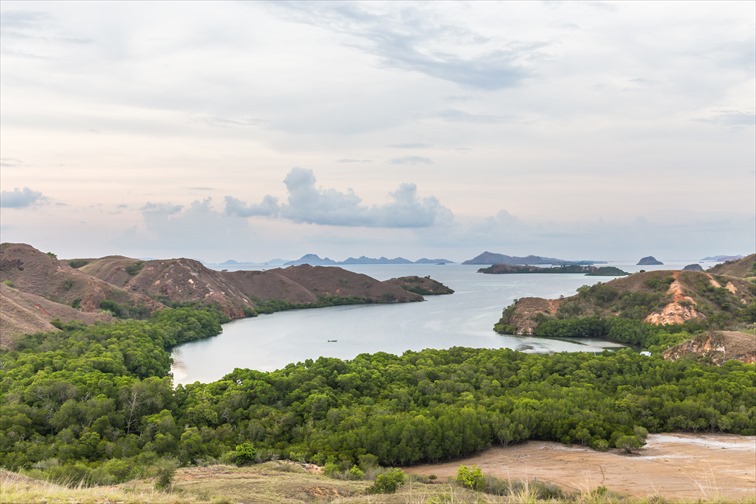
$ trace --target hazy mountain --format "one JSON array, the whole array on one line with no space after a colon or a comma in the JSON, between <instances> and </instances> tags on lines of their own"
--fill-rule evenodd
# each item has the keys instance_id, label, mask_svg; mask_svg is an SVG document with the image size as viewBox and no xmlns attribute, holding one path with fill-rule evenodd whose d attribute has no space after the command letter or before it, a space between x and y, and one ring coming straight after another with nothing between
<instances>
[{"instance_id":1,"label":"hazy mountain","mask_svg":"<svg viewBox=\"0 0 756 504\"><path fill-rule=\"evenodd\" d=\"M463 262L462 264L471 265L490 265L497 264L520 265L541 265L545 264L554 265L566 264L587 265L603 263L607 261L581 260L576 261L545 257L530 255L523 257L505 255L486 251L472 259Z\"/></svg>"}]
</instances>

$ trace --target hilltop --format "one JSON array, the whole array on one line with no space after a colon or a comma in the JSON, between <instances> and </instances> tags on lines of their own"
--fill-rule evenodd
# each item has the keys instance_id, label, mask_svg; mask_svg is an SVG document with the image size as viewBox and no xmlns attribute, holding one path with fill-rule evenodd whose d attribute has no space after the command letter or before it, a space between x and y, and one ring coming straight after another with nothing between
<instances>
[{"instance_id":1,"label":"hilltop","mask_svg":"<svg viewBox=\"0 0 756 504\"><path fill-rule=\"evenodd\" d=\"M708 269L707 271L712 274L743 278L752 278L756 277L756 254L751 254L751 255L738 259L731 260L721 264L716 265Z\"/></svg>"},{"instance_id":2,"label":"hilltop","mask_svg":"<svg viewBox=\"0 0 756 504\"><path fill-rule=\"evenodd\" d=\"M230 320L286 309L326 306L335 304L415 302L424 300L421 295L403 288L407 282L379 281L373 278L336 267L316 267L305 265L259 271L215 271L192 259L140 260L117 255L98 258L59 260L54 254L44 253L26 244L3 243L0 247L0 281L4 284L0 293L3 302L2 337L5 342L16 335L42 330L53 330L52 320L90 322L112 320L114 316L122 318L143 318L167 306L202 305L215 307ZM443 291L441 284L426 278L425 283L434 285L426 291Z\"/></svg>"},{"instance_id":3,"label":"hilltop","mask_svg":"<svg viewBox=\"0 0 756 504\"><path fill-rule=\"evenodd\" d=\"M689 321L697 321L720 326L734 325L740 322L752 322L756 311L756 290L753 283L744 279L694 271L655 271L638 273L604 283L581 287L576 295L560 299L524 298L517 301L505 310L497 327L499 331L515 334L531 334L540 323L553 318L560 319L579 317L618 317L643 321L656 325L679 324Z\"/></svg>"}]
</instances>

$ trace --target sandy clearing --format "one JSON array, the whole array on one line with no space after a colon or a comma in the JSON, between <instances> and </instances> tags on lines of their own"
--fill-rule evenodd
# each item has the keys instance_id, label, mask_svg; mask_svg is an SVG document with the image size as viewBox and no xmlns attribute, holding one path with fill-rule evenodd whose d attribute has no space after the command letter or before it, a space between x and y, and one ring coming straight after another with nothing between
<instances>
[{"instance_id":1,"label":"sandy clearing","mask_svg":"<svg viewBox=\"0 0 756 504\"><path fill-rule=\"evenodd\" d=\"M448 463L408 467L407 473L429 475L434 474L442 480L455 476L459 466L476 464L484 473L502 478L521 479L537 479L557 484L569 491L586 491L602 485L614 492L637 497L660 495L669 499L705 499L756 500L756 436L746 436L702 434L649 434L647 445L636 454L627 455L611 452L598 452L580 447L569 447L549 442L530 442L517 446L492 448L476 456Z\"/></svg>"}]
</instances>

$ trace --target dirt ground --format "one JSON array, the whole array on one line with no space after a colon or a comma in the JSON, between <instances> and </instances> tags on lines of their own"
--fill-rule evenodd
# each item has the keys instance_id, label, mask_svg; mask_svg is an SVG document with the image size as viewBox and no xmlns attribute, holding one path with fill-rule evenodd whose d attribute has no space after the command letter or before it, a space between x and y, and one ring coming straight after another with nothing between
<instances>
[{"instance_id":1,"label":"dirt ground","mask_svg":"<svg viewBox=\"0 0 756 504\"><path fill-rule=\"evenodd\" d=\"M502 478L540 480L557 484L569 491L586 491L603 485L609 490L620 494L638 497L659 495L669 499L703 499L752 500L756 498L756 436L747 436L696 434L658 434L648 436L647 445L636 453L630 455L608 452L600 452L578 447L570 447L548 442L529 442L518 446L490 449L476 456L449 463L418 466L405 469L408 473L437 476L441 480L455 476L460 465L470 466L476 464L484 473Z\"/></svg>"}]
</instances>

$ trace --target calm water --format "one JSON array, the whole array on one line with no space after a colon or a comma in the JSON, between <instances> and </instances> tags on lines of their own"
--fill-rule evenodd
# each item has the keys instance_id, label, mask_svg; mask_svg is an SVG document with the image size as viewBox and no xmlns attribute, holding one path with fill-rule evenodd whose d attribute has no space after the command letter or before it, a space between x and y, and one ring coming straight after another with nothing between
<instances>
[{"instance_id":1,"label":"calm water","mask_svg":"<svg viewBox=\"0 0 756 504\"><path fill-rule=\"evenodd\" d=\"M588 277L576 274L543 274L489 275L477 273L479 266L445 265L358 265L345 268L382 280L407 275L430 276L454 289L454 295L428 296L424 302L390 305L347 306L283 312L235 321L224 325L222 335L209 339L185 344L175 348L173 374L177 383L208 382L218 380L237 367L268 371L281 368L288 364L324 356L350 359L362 353L386 352L400 354L407 350L442 349L457 346L484 348L510 348L531 352L598 351L617 345L607 342L582 343L498 335L492 328L501 316L502 309L518 298L530 296L553 298L572 295L579 286L610 280L612 277ZM644 266L646 270L679 268L694 261L689 261L654 267ZM626 264L613 264L628 272L638 271L642 267ZM253 269L248 265L240 265L240 269Z\"/></svg>"}]
</instances>

